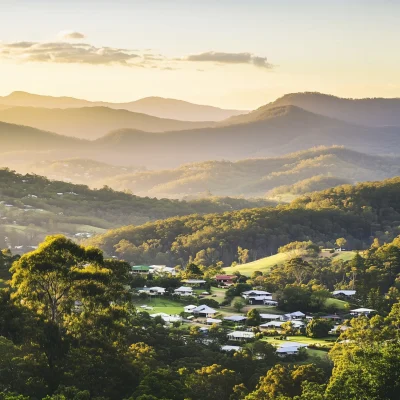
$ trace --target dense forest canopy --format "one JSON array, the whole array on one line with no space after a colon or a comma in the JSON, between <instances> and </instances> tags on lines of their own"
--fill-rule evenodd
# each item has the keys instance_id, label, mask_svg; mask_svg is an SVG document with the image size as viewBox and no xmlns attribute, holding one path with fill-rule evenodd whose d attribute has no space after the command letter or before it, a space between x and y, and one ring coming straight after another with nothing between
<instances>
[{"instance_id":1,"label":"dense forest canopy","mask_svg":"<svg viewBox=\"0 0 400 400\"><path fill-rule=\"evenodd\" d=\"M163 263L173 266L184 265L201 251L208 252L206 264L211 264L218 260L227 265L237 260L238 246L250 250L250 259L256 259L276 252L279 247L290 242L311 240L319 245L334 245L335 240L340 237L345 237L352 249L362 249L369 245L373 237L377 237L384 241L391 240L399 233L400 209L400 177L384 181L359 184L355 186L347 185L312 194L301 198L286 206L245 210L221 214L195 215L179 218L173 218L146 224L138 227L129 226L113 230L91 239L90 243L102 248L108 255L115 255L135 263Z\"/></svg>"},{"instance_id":2,"label":"dense forest canopy","mask_svg":"<svg viewBox=\"0 0 400 400\"><path fill-rule=\"evenodd\" d=\"M160 316L151 317L147 312L134 308L135 293L127 288L134 286L135 278L129 274L129 263L105 258L97 248L80 246L60 235L47 238L35 251L11 260L9 254L2 254L1 260L5 259L11 268L11 287L0 289L0 398L7 400L185 400L397 400L400 385L399 360L400 295L398 277L400 273L400 239L381 246L376 239L364 256L358 255L349 262L320 265L317 258L311 264L298 257L288 261L283 268L264 276L257 274L245 283L237 283L225 293L241 292L252 285L277 286L279 305L284 310L301 305L306 312L321 306L330 294L324 283L329 286L342 277L336 285L355 288L359 294L354 304L367 304L379 312L374 315L355 318L348 313L336 340L328 341L329 356L309 357L311 353L303 351L285 358L279 357L274 346L269 343L269 333L259 331L260 312L254 307L247 314L247 328L255 337L247 343L241 343L241 350L221 351L222 346L228 344L227 334L233 327L229 325L212 325L205 337L195 324L166 324ZM309 339L325 337L332 324L315 313L305 332ZM159 276L154 283L179 285L181 277ZM288 322L283 325L287 336L294 340L302 335ZM191 263L186 270L202 274L202 269Z\"/></svg>"},{"instance_id":3,"label":"dense forest canopy","mask_svg":"<svg viewBox=\"0 0 400 400\"><path fill-rule=\"evenodd\" d=\"M77 185L60 181L53 181L41 176L29 174L24 175L18 174L7 169L0 169L0 194L1 198L0 209L1 216L0 227L2 244L5 248L4 237L8 237L11 245L35 245L49 233L65 233L72 235L79 233L89 233L100 232L105 229L124 225L128 223L141 224L149 221L173 216L200 213L220 212L257 206L274 205L275 203L264 200L256 200L252 201L243 199L209 197L211 198L191 201L185 201L139 197L127 192L117 192L108 187L93 190L84 185Z\"/></svg>"}]
</instances>

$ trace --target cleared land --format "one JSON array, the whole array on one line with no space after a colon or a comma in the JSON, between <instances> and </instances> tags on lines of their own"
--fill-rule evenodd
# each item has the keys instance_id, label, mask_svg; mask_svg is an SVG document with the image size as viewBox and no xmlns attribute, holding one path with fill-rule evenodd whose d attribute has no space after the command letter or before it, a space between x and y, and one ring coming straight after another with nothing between
<instances>
[{"instance_id":1,"label":"cleared land","mask_svg":"<svg viewBox=\"0 0 400 400\"><path fill-rule=\"evenodd\" d=\"M243 275L247 276L251 276L253 272L258 271L265 273L269 271L273 266L278 265L282 265L291 258L288 253L277 253L277 254L254 261L249 263L238 265L231 267L224 268L224 272L228 274L238 271ZM356 253L352 251L344 251L340 252L333 253L325 252L321 252L320 255L322 257L329 258L333 258L336 260L340 260L347 261L352 259Z\"/></svg>"}]
</instances>

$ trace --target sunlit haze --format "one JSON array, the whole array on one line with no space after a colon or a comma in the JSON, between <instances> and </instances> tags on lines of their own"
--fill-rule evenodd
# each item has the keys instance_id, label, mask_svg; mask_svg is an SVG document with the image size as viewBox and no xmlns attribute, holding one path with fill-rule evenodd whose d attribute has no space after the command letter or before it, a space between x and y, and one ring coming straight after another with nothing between
<instances>
[{"instance_id":1,"label":"sunlit haze","mask_svg":"<svg viewBox=\"0 0 400 400\"><path fill-rule=\"evenodd\" d=\"M160 96L229 108L254 109L287 93L303 91L317 91L343 97L400 97L400 85L398 40L400 36L400 2L387 0L283 1L256 0L186 1L180 0L116 1L45 1L1 0L0 49L1 96L16 90L55 96L70 96L87 99L119 102L130 101L149 96Z\"/></svg>"}]
</instances>

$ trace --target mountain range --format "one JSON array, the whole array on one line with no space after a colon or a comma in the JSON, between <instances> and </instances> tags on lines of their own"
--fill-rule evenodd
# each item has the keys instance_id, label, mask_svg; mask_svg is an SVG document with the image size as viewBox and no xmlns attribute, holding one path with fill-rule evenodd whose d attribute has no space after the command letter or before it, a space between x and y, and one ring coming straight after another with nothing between
<instances>
[{"instance_id":1,"label":"mountain range","mask_svg":"<svg viewBox=\"0 0 400 400\"><path fill-rule=\"evenodd\" d=\"M400 175L400 157L381 157L358 152L341 147L321 147L278 157L246 159L235 161L208 161L183 165L174 169L148 170L138 167L118 167L90 160L74 159L55 161L42 161L19 169L19 171L34 173L54 179L71 181L99 188L106 184L116 190L128 190L140 196L154 196L160 198L199 198L212 194L218 196L267 197L287 198L344 184L350 184L363 181L384 179Z\"/></svg>"},{"instance_id":2,"label":"mountain range","mask_svg":"<svg viewBox=\"0 0 400 400\"><path fill-rule=\"evenodd\" d=\"M370 154L387 154L396 155L400 146L400 127L369 127L352 124L306 111L296 106L283 106L265 110L261 115L258 111L247 114L243 123L207 128L161 132L147 132L134 129L122 129L111 132L93 141L58 135L50 132L12 124L0 123L1 153L16 152L24 152L22 158L15 155L14 159L26 158L24 163L69 158L85 158L118 165L140 165L149 168L174 168L185 163L212 160L238 160L246 158L278 156L317 146L328 146L339 145ZM51 151L51 156L42 153Z\"/></svg>"},{"instance_id":3,"label":"mountain range","mask_svg":"<svg viewBox=\"0 0 400 400\"><path fill-rule=\"evenodd\" d=\"M247 113L247 110L236 110L226 109L205 105L200 105L180 100L158 97L147 97L134 101L122 103L117 103L98 101L91 101L79 99L71 97L58 97L39 95L20 91L16 91L6 96L0 97L0 108L13 106L45 108L59 108L64 109L68 108L97 107L107 107L113 109L121 109L137 113L142 113L161 118L188 121L220 121L239 114Z\"/></svg>"}]
</instances>

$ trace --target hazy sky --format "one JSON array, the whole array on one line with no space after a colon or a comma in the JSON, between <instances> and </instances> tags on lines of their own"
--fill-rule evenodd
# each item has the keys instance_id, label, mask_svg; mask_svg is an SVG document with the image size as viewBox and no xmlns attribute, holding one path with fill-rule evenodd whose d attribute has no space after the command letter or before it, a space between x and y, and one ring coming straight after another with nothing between
<instances>
[{"instance_id":1,"label":"hazy sky","mask_svg":"<svg viewBox=\"0 0 400 400\"><path fill-rule=\"evenodd\" d=\"M306 91L318 91L346 97L400 97L400 0L146 0L68 0L0 0L0 94L5 95L14 90L23 90L41 94L74 96L93 100L128 101L147 96L163 96L226 107L255 108L289 92Z\"/></svg>"}]
</instances>

